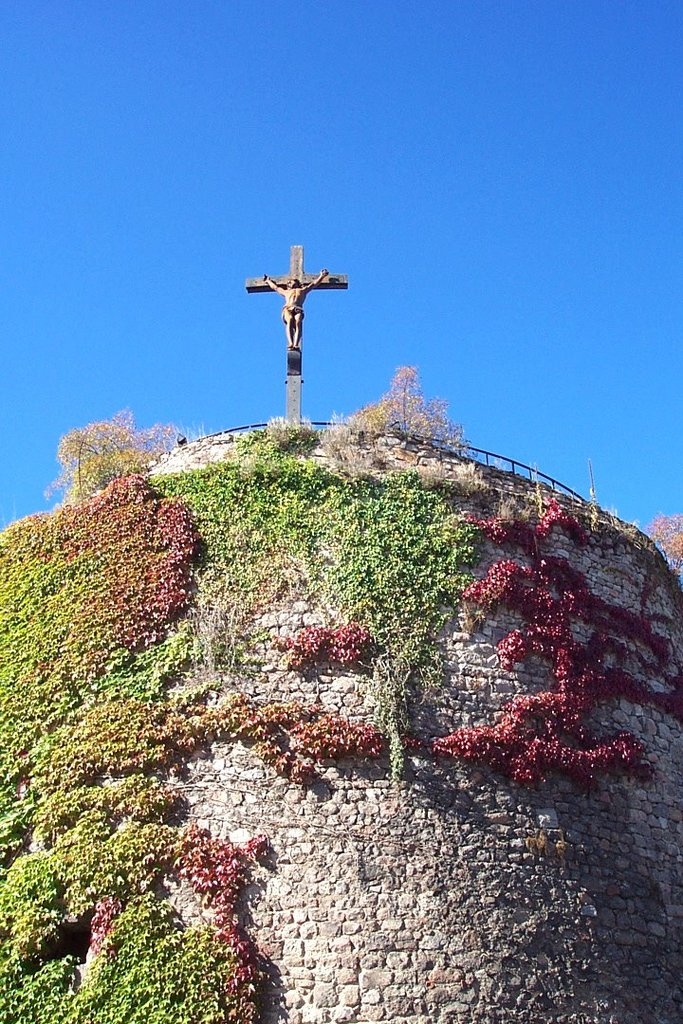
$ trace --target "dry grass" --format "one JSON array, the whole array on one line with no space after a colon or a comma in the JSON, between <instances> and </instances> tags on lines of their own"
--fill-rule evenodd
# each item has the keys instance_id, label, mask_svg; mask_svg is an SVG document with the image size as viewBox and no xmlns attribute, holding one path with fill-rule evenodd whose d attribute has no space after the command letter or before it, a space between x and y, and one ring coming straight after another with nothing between
<instances>
[{"instance_id":1,"label":"dry grass","mask_svg":"<svg viewBox=\"0 0 683 1024\"><path fill-rule=\"evenodd\" d=\"M464 632L471 634L476 633L487 617L485 612L477 605L464 599L461 604L459 624Z\"/></svg>"},{"instance_id":2,"label":"dry grass","mask_svg":"<svg viewBox=\"0 0 683 1024\"><path fill-rule=\"evenodd\" d=\"M494 515L498 518L505 521L515 521L519 520L528 521L536 511L536 499L535 494L523 495L514 495L501 493Z\"/></svg>"},{"instance_id":3,"label":"dry grass","mask_svg":"<svg viewBox=\"0 0 683 1024\"><path fill-rule=\"evenodd\" d=\"M367 478L373 475L372 471L385 468L383 461L373 447L367 448L361 443L361 435L355 426L348 422L334 423L320 434L319 451L336 470L348 476L359 478Z\"/></svg>"},{"instance_id":4,"label":"dry grass","mask_svg":"<svg viewBox=\"0 0 683 1024\"><path fill-rule=\"evenodd\" d=\"M244 607L238 601L221 603L200 603L193 608L190 617L190 621L195 640L195 657L197 662L213 674L221 669L234 670L239 662L241 645L240 640L244 633L249 617Z\"/></svg>"},{"instance_id":5,"label":"dry grass","mask_svg":"<svg viewBox=\"0 0 683 1024\"><path fill-rule=\"evenodd\" d=\"M489 490L489 485L480 466L473 462L463 462L455 465L452 469L450 475L458 486L460 492L465 496L469 496Z\"/></svg>"},{"instance_id":6,"label":"dry grass","mask_svg":"<svg viewBox=\"0 0 683 1024\"><path fill-rule=\"evenodd\" d=\"M266 428L267 435L281 451L296 454L307 454L318 445L318 433L309 421L304 420L299 424L292 424L282 417L276 417L269 421Z\"/></svg>"}]
</instances>

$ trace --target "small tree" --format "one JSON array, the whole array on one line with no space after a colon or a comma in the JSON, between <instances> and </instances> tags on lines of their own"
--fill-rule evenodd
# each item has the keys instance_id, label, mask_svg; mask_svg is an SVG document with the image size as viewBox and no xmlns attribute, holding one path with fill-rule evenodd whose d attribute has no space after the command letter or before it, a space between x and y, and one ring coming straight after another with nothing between
<instances>
[{"instance_id":1,"label":"small tree","mask_svg":"<svg viewBox=\"0 0 683 1024\"><path fill-rule=\"evenodd\" d=\"M69 432L62 437L58 446L57 459L62 468L60 474L48 489L48 494L64 489L64 502L74 504L94 494L116 478L144 470L152 460L173 447L176 431L172 425L157 424L146 430L136 429L133 414L128 410L123 410L108 420L95 422Z\"/></svg>"},{"instance_id":2,"label":"small tree","mask_svg":"<svg viewBox=\"0 0 683 1024\"><path fill-rule=\"evenodd\" d=\"M463 427L449 419L447 401L437 398L425 400L416 366L404 366L397 369L391 382L389 390L379 401L362 408L349 419L352 426L378 434L393 430L421 436L459 446L464 445Z\"/></svg>"},{"instance_id":3,"label":"small tree","mask_svg":"<svg viewBox=\"0 0 683 1024\"><path fill-rule=\"evenodd\" d=\"M670 516L662 515L657 516L649 526L647 532L657 544L662 551L672 569L678 573L683 575L683 514L675 514Z\"/></svg>"}]
</instances>

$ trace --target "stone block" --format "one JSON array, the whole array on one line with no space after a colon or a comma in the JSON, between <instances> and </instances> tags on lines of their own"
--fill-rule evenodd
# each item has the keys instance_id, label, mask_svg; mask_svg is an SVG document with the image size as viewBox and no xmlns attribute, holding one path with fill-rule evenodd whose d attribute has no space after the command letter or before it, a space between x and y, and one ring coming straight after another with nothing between
<instances>
[{"instance_id":1,"label":"stone block","mask_svg":"<svg viewBox=\"0 0 683 1024\"><path fill-rule=\"evenodd\" d=\"M381 989L391 984L393 979L393 975L391 971L380 969L361 971L359 978L359 985L361 990Z\"/></svg>"},{"instance_id":2,"label":"stone block","mask_svg":"<svg viewBox=\"0 0 683 1024\"><path fill-rule=\"evenodd\" d=\"M362 992L362 1004L364 1007L379 1004L381 1001L381 993L379 989L368 989Z\"/></svg>"},{"instance_id":3,"label":"stone block","mask_svg":"<svg viewBox=\"0 0 683 1024\"><path fill-rule=\"evenodd\" d=\"M331 1007L336 1005L338 1000L337 989L334 983L316 983L313 989L313 1005L316 1007Z\"/></svg>"},{"instance_id":4,"label":"stone block","mask_svg":"<svg viewBox=\"0 0 683 1024\"><path fill-rule=\"evenodd\" d=\"M360 991L358 985L345 985L339 987L338 994L339 1002L343 1005L353 1007L360 1005Z\"/></svg>"},{"instance_id":5,"label":"stone block","mask_svg":"<svg viewBox=\"0 0 683 1024\"><path fill-rule=\"evenodd\" d=\"M345 1024L345 1022L352 1022L357 1020L356 1012L355 1008L348 1006L342 1005L334 1008L331 1013L331 1020L334 1022L340 1022L340 1024Z\"/></svg>"}]
</instances>

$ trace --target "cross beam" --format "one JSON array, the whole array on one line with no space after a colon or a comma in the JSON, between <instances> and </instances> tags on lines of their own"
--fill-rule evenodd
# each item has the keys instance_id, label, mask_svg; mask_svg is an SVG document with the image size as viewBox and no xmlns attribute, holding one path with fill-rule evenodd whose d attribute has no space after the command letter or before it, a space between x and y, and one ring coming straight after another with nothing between
<instances>
[{"instance_id":1,"label":"cross beam","mask_svg":"<svg viewBox=\"0 0 683 1024\"><path fill-rule=\"evenodd\" d=\"M289 347L287 351L286 406L286 419L288 423L301 424L302 357L301 348L293 348ZM304 246L291 246L290 251L290 267L289 274L270 279L277 285L287 289L291 280L297 280L303 288L317 280L317 275L307 274L304 269ZM328 275L315 286L315 290L348 289L348 279L346 275ZM263 278L252 278L246 280L246 289L248 293L268 292L272 290ZM301 300L302 305L305 294Z\"/></svg>"},{"instance_id":2,"label":"cross beam","mask_svg":"<svg viewBox=\"0 0 683 1024\"><path fill-rule=\"evenodd\" d=\"M314 280L316 275L305 273L304 268L304 246L295 245L290 247L290 268L288 274L272 278L276 283L285 286L290 279L297 279L304 285L310 284ZM348 286L348 277L344 275L335 275L330 274L315 290L342 289L346 290ZM246 280L246 291L252 293L267 292L271 290L262 278L251 278Z\"/></svg>"}]
</instances>

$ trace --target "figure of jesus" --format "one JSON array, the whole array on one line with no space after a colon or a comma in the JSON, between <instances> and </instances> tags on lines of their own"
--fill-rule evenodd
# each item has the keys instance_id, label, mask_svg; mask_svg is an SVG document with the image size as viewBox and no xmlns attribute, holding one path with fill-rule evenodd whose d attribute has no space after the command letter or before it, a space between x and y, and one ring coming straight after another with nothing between
<instances>
[{"instance_id":1,"label":"figure of jesus","mask_svg":"<svg viewBox=\"0 0 683 1024\"><path fill-rule=\"evenodd\" d=\"M329 273L327 269L323 269L317 277L308 285L302 285L301 281L295 278L290 279L285 286L278 285L270 276L264 275L263 280L272 290L283 296L285 301L282 313L282 319L285 326L288 348L292 350L300 350L301 346L302 326L304 315L303 304L309 292L319 286Z\"/></svg>"}]
</instances>

